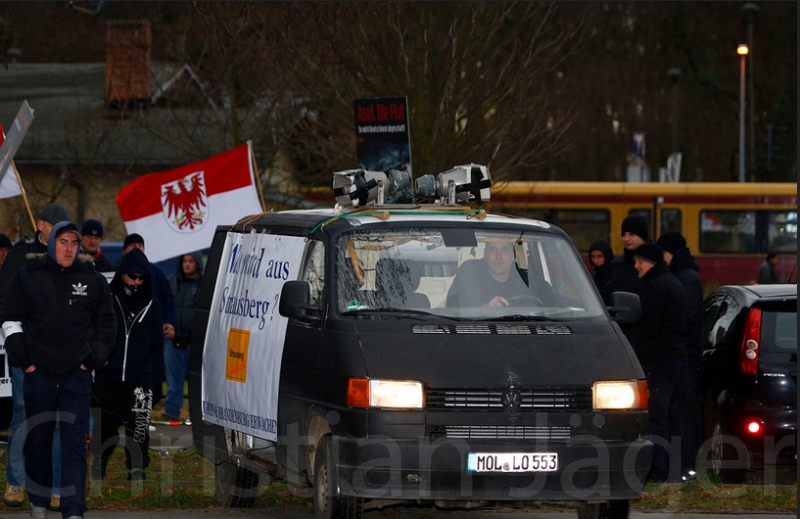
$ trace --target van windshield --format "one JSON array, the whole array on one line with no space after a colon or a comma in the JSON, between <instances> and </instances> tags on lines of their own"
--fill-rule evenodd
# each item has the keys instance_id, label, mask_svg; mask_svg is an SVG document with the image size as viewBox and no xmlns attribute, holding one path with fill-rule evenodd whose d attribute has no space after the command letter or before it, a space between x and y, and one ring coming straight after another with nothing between
<instances>
[{"instance_id":1,"label":"van windshield","mask_svg":"<svg viewBox=\"0 0 800 519\"><path fill-rule=\"evenodd\" d=\"M527 231L495 231L464 228L452 229L425 229L364 230L344 234L338 239L335 270L337 308L342 315L415 316L422 318L428 314L453 318L527 320L568 320L605 317L605 312L586 268L568 241L557 235Z\"/></svg>"}]
</instances>

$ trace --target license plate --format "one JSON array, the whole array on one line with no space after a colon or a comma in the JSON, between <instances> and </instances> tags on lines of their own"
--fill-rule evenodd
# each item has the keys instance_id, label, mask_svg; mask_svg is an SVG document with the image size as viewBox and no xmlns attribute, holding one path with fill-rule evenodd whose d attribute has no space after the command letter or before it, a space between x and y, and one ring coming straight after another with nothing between
<instances>
[{"instance_id":1,"label":"license plate","mask_svg":"<svg viewBox=\"0 0 800 519\"><path fill-rule=\"evenodd\" d=\"M468 472L485 472L502 473L525 472L553 472L558 470L558 453L468 453L467 468Z\"/></svg>"}]
</instances>

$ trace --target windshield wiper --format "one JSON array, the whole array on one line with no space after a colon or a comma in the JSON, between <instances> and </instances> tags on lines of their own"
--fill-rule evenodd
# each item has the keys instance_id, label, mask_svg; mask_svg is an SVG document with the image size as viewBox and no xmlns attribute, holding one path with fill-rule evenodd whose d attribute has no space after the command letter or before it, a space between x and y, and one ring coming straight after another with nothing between
<instances>
[{"instance_id":1,"label":"windshield wiper","mask_svg":"<svg viewBox=\"0 0 800 519\"><path fill-rule=\"evenodd\" d=\"M420 310L391 308L366 308L362 309L356 309L342 312L343 315L372 315L387 314L397 316L402 316L424 320L422 317L426 317L439 318L454 321L471 321L475 319L462 318L453 316L448 316Z\"/></svg>"},{"instance_id":2,"label":"windshield wiper","mask_svg":"<svg viewBox=\"0 0 800 519\"><path fill-rule=\"evenodd\" d=\"M436 316L433 313L424 311L409 309L387 308L366 308L364 309L356 309L343 312L343 315L367 315L390 314L398 316L405 316L419 319L422 316Z\"/></svg>"},{"instance_id":3,"label":"windshield wiper","mask_svg":"<svg viewBox=\"0 0 800 519\"><path fill-rule=\"evenodd\" d=\"M540 321L561 322L570 321L567 319L555 318L547 316L539 315L512 314L502 316L487 318L488 320L507 321Z\"/></svg>"}]
</instances>

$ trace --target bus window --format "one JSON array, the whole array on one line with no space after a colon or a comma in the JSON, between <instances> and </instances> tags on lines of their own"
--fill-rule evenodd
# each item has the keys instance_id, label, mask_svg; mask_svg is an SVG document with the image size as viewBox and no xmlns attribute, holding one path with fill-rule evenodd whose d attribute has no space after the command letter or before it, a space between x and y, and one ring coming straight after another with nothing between
<instances>
[{"instance_id":1,"label":"bus window","mask_svg":"<svg viewBox=\"0 0 800 519\"><path fill-rule=\"evenodd\" d=\"M705 210L700 212L700 251L706 253L756 253L756 211L745 211Z\"/></svg>"},{"instance_id":2,"label":"bus window","mask_svg":"<svg viewBox=\"0 0 800 519\"><path fill-rule=\"evenodd\" d=\"M600 238L610 240L610 212L606 210L552 210L553 223L563 229L568 235L578 250L584 252L588 252L589 248L594 241Z\"/></svg>"},{"instance_id":3,"label":"bus window","mask_svg":"<svg viewBox=\"0 0 800 519\"><path fill-rule=\"evenodd\" d=\"M680 209L671 209L661 209L661 228L659 234L659 236L667 232L673 232L682 233L682 215Z\"/></svg>"},{"instance_id":4,"label":"bus window","mask_svg":"<svg viewBox=\"0 0 800 519\"><path fill-rule=\"evenodd\" d=\"M588 252L590 246L597 239L610 240L610 212L604 209L600 210L580 209L526 209L514 211L517 215L540 220L556 225L566 232L578 250L582 252Z\"/></svg>"},{"instance_id":5,"label":"bus window","mask_svg":"<svg viewBox=\"0 0 800 519\"><path fill-rule=\"evenodd\" d=\"M797 253L797 211L772 211L768 213L768 252L786 252Z\"/></svg>"}]
</instances>

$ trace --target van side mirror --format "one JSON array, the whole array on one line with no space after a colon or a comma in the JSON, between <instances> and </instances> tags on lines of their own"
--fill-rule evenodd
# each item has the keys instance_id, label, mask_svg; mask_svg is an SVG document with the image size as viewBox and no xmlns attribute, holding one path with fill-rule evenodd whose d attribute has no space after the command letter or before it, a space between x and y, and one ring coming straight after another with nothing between
<instances>
[{"instance_id":1,"label":"van side mirror","mask_svg":"<svg viewBox=\"0 0 800 519\"><path fill-rule=\"evenodd\" d=\"M620 323L629 323L638 321L641 317L641 303L638 295L626 292L614 292L611 296L612 305L607 308L613 319Z\"/></svg>"},{"instance_id":2,"label":"van side mirror","mask_svg":"<svg viewBox=\"0 0 800 519\"><path fill-rule=\"evenodd\" d=\"M315 305L309 304L310 296L310 287L308 282L304 281L286 281L282 288L278 309L281 316L292 318L305 322L312 322L319 319L319 307Z\"/></svg>"}]
</instances>

